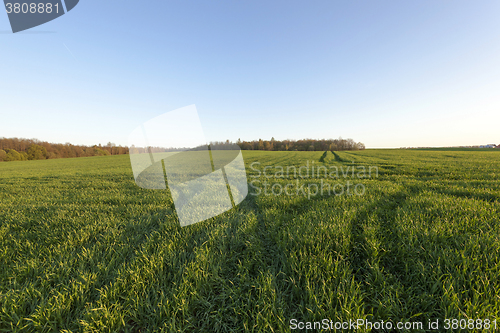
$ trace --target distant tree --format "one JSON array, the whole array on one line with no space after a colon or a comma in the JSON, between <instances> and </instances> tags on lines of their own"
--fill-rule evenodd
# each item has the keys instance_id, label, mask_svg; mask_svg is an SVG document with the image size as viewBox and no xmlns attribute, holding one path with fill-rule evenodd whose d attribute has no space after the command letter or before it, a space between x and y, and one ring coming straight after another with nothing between
<instances>
[{"instance_id":1,"label":"distant tree","mask_svg":"<svg viewBox=\"0 0 500 333\"><path fill-rule=\"evenodd\" d=\"M15 150L13 149L8 149L6 152L6 156L5 161L21 161L26 159L26 157Z\"/></svg>"},{"instance_id":2,"label":"distant tree","mask_svg":"<svg viewBox=\"0 0 500 333\"><path fill-rule=\"evenodd\" d=\"M0 149L0 161L4 161L6 159L7 155L7 153L2 149Z\"/></svg>"},{"instance_id":3,"label":"distant tree","mask_svg":"<svg viewBox=\"0 0 500 333\"><path fill-rule=\"evenodd\" d=\"M31 144L27 150L27 152L26 150L28 160L35 160L46 159L48 156L46 148L42 146L35 144Z\"/></svg>"},{"instance_id":4,"label":"distant tree","mask_svg":"<svg viewBox=\"0 0 500 333\"><path fill-rule=\"evenodd\" d=\"M262 139L259 139L258 144L258 150L264 150L264 143Z\"/></svg>"},{"instance_id":5,"label":"distant tree","mask_svg":"<svg viewBox=\"0 0 500 333\"><path fill-rule=\"evenodd\" d=\"M239 145L240 149L245 150L250 150L252 149L251 145L247 142L241 142L237 145Z\"/></svg>"},{"instance_id":6,"label":"distant tree","mask_svg":"<svg viewBox=\"0 0 500 333\"><path fill-rule=\"evenodd\" d=\"M102 147L100 147L94 146L93 152L92 156L107 156L111 154L106 150L102 149Z\"/></svg>"}]
</instances>

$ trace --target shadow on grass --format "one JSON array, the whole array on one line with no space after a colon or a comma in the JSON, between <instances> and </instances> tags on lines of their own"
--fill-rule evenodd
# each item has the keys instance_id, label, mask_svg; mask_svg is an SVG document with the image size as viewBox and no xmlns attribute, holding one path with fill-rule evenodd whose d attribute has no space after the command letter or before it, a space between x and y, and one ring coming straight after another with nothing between
<instances>
[{"instance_id":1,"label":"shadow on grass","mask_svg":"<svg viewBox=\"0 0 500 333\"><path fill-rule=\"evenodd\" d=\"M425 277L424 272L433 265L427 259L419 256L426 250L411 247L416 238L421 239L423 243L429 236L419 231L403 231L398 224L398 210L404 207L408 198L419 193L420 189L414 186L409 186L404 190L396 193L383 195L380 199L372 203L358 212L351 225L352 238L349 262L353 271L355 278L364 290L365 313L373 315L377 319L388 319L396 317L400 319L417 319L426 320L444 314L437 308L439 301L445 294L440 277L430 276Z\"/></svg>"},{"instance_id":2,"label":"shadow on grass","mask_svg":"<svg viewBox=\"0 0 500 333\"><path fill-rule=\"evenodd\" d=\"M500 203L500 195L495 194L491 193L474 193L470 191L464 190L457 190L443 189L434 187L429 189L434 193L441 194L451 196L458 198L462 198L479 200L484 202L493 203Z\"/></svg>"},{"instance_id":3,"label":"shadow on grass","mask_svg":"<svg viewBox=\"0 0 500 333\"><path fill-rule=\"evenodd\" d=\"M333 151L331 151L335 158L335 161L341 162L345 162L338 154Z\"/></svg>"}]
</instances>

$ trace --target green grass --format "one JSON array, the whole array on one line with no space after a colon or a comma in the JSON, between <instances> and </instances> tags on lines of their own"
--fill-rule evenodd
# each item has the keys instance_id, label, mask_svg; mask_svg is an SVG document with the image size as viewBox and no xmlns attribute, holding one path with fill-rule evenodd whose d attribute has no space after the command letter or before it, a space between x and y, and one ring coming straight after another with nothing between
<instances>
[{"instance_id":1,"label":"green grass","mask_svg":"<svg viewBox=\"0 0 500 333\"><path fill-rule=\"evenodd\" d=\"M169 191L144 190L135 185L128 156L118 156L0 163L0 332L23 332L289 332L290 320L308 321L361 319L423 322L425 328L429 319L497 319L500 314L500 150L469 151L458 150L366 150L354 152L285 152L244 152L249 182L257 180L283 186L297 180L292 177L267 179L249 166L259 161L261 172L265 166L284 166L304 166L307 162L328 167L378 166L378 177L357 177L321 178L327 184L362 184L366 190L364 195L271 195L248 196L238 207L212 219L183 228L179 226ZM305 185L318 183L321 179L309 177L298 181Z\"/></svg>"}]
</instances>

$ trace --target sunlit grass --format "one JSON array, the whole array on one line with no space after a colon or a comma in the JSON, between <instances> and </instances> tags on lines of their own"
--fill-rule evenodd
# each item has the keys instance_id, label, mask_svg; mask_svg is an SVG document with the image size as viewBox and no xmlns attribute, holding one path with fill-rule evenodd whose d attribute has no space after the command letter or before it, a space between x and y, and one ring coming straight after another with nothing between
<instances>
[{"instance_id":1,"label":"sunlit grass","mask_svg":"<svg viewBox=\"0 0 500 333\"><path fill-rule=\"evenodd\" d=\"M289 152L244 152L249 182L256 180L285 185L292 181L307 184L318 182L319 178L267 178L260 172L266 166L304 166L309 161L309 165L344 168L355 166L378 166L378 177L356 177L322 178L330 184L352 182L365 185L365 195L317 195L310 198L300 195L249 195L238 207L212 219L183 228L179 226L169 191L143 190L135 185L128 156L118 156L0 163L0 331L149 332L287 332L292 318L303 321L367 319L397 321L454 318L497 318L500 313L500 151L462 151L368 150L354 152Z\"/></svg>"}]
</instances>

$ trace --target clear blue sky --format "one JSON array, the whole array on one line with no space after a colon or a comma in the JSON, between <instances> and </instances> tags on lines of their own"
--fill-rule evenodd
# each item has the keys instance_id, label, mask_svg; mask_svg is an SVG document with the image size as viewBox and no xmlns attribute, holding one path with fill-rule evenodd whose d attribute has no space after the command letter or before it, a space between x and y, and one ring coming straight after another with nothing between
<instances>
[{"instance_id":1,"label":"clear blue sky","mask_svg":"<svg viewBox=\"0 0 500 333\"><path fill-rule=\"evenodd\" d=\"M500 143L500 1L421 1L359 1L274 1L241 0L221 1L108 1L82 0L71 12L51 22L24 32L12 34L6 13L0 13L0 137L37 138L44 141L80 144L114 143L126 145L128 134L139 124L162 113L192 104L197 106L208 140L288 139L345 137L363 142L369 147L440 146Z\"/></svg>"}]
</instances>

